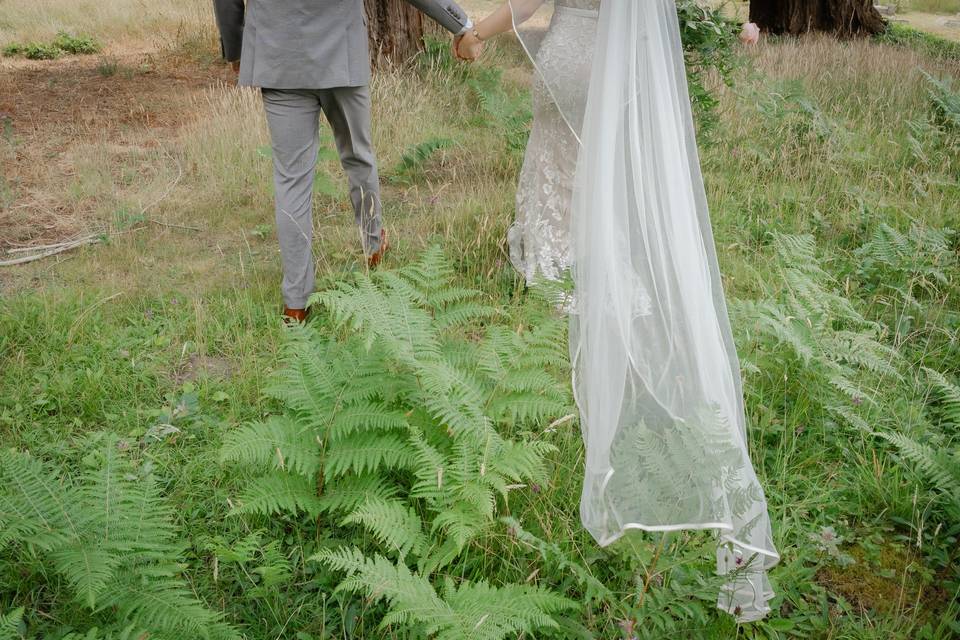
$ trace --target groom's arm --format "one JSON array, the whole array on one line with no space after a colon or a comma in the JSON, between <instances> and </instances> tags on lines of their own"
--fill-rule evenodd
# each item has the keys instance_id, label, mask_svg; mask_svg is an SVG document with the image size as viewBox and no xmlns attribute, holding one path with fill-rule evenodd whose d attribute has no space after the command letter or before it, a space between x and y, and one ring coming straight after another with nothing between
<instances>
[{"instance_id":1,"label":"groom's arm","mask_svg":"<svg viewBox=\"0 0 960 640\"><path fill-rule=\"evenodd\" d=\"M241 58L242 39L245 9L244 0L213 0L216 19L221 38L221 51L225 60L233 62L237 61Z\"/></svg>"},{"instance_id":2,"label":"groom's arm","mask_svg":"<svg viewBox=\"0 0 960 640\"><path fill-rule=\"evenodd\" d=\"M405 0L410 4L439 23L444 28L455 35L461 35L473 26L469 18L462 8L451 0Z\"/></svg>"}]
</instances>

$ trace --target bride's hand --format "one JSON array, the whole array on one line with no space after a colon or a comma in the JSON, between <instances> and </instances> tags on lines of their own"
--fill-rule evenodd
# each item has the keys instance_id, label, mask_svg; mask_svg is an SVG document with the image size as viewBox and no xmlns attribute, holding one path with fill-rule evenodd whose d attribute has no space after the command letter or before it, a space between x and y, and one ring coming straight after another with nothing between
<instances>
[{"instance_id":1,"label":"bride's hand","mask_svg":"<svg viewBox=\"0 0 960 640\"><path fill-rule=\"evenodd\" d=\"M482 53L484 46L484 42L480 40L469 31L462 36L454 41L454 53L457 58L464 61L474 61L478 59Z\"/></svg>"}]
</instances>

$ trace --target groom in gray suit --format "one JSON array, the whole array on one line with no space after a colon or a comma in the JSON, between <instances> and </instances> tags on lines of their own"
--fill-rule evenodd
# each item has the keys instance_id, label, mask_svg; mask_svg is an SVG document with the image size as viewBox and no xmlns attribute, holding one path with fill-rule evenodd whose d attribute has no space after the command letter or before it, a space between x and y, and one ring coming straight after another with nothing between
<instances>
[{"instance_id":1,"label":"groom in gray suit","mask_svg":"<svg viewBox=\"0 0 960 640\"><path fill-rule=\"evenodd\" d=\"M305 306L314 286L314 265L311 254L312 192L318 152L318 118L322 111L332 129L341 161L349 180L351 199L369 265L377 266L388 246L381 219L380 191L375 155L371 141L368 36L363 0L245 0L213 0L224 57L238 69L240 86L260 87L271 136L273 152L277 229L283 265L284 318L300 322L306 318ZM457 36L461 36L473 26L465 12L451 0L406 0Z\"/></svg>"}]
</instances>

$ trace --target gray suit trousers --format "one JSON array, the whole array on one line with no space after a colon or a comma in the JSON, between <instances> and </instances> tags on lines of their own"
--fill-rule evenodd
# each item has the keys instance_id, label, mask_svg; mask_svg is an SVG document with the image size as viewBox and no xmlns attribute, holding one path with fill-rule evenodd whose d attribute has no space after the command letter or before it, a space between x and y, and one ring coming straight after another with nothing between
<instances>
[{"instance_id":1,"label":"gray suit trousers","mask_svg":"<svg viewBox=\"0 0 960 640\"><path fill-rule=\"evenodd\" d=\"M331 126L342 165L348 177L351 199L366 254L379 250L382 221L379 180L371 137L369 89L365 86L322 89L261 89L272 142L276 207L276 220L283 265L282 291L285 305L291 308L303 308L314 287L314 262L312 256L312 198L319 143L319 118L322 111Z\"/></svg>"}]
</instances>

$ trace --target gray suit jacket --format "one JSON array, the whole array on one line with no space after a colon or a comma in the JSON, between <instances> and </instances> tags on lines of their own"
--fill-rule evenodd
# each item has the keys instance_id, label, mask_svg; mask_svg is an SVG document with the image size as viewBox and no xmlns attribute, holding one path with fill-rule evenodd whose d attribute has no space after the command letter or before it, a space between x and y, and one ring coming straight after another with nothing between
<instances>
[{"instance_id":1,"label":"gray suit jacket","mask_svg":"<svg viewBox=\"0 0 960 640\"><path fill-rule=\"evenodd\" d=\"M370 78L367 29L363 0L247 0L245 5L244 0L213 0L224 57L230 61L241 59L239 85L279 89L321 89L367 85ZM468 22L467 14L452 0L406 0L454 33L459 33Z\"/></svg>"}]
</instances>

